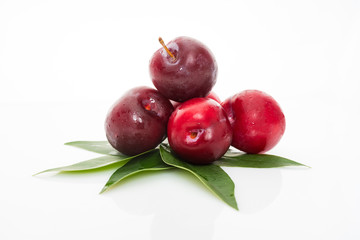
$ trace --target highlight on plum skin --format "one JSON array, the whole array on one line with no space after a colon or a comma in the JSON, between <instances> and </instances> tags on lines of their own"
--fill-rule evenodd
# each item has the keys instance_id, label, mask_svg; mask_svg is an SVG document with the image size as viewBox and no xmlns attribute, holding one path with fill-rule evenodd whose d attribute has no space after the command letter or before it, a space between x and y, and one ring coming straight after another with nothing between
<instances>
[{"instance_id":1,"label":"highlight on plum skin","mask_svg":"<svg viewBox=\"0 0 360 240\"><path fill-rule=\"evenodd\" d=\"M136 87L127 92L110 108L105 121L105 126L106 136L109 142L115 149L124 154L129 156L136 155L154 148L160 144L166 137L167 126L168 120L173 110L173 107L169 100L160 94L157 90L147 87Z\"/></svg>"},{"instance_id":2,"label":"highlight on plum skin","mask_svg":"<svg viewBox=\"0 0 360 240\"><path fill-rule=\"evenodd\" d=\"M223 156L230 146L232 139L232 132L230 123L222 106L214 100L206 98L194 98L183 103L175 109L170 117L168 125L168 138L171 149L185 161L194 164L209 164Z\"/></svg>"},{"instance_id":3,"label":"highlight on plum skin","mask_svg":"<svg viewBox=\"0 0 360 240\"><path fill-rule=\"evenodd\" d=\"M257 154L258 153L265 153L274 147L281 139L284 133L286 124L284 115L278 103L269 95L264 92L257 90L245 90L225 100L222 105L227 114L233 130L233 135L232 146L247 153Z\"/></svg>"}]
</instances>

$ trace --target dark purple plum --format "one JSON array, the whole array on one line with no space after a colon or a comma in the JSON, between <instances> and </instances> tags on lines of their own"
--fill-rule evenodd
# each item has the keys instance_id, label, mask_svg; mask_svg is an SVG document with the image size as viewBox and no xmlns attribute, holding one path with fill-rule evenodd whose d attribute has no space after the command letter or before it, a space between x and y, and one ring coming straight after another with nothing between
<instances>
[{"instance_id":1,"label":"dark purple plum","mask_svg":"<svg viewBox=\"0 0 360 240\"><path fill-rule=\"evenodd\" d=\"M147 87L139 87L131 89L127 92L112 106L107 115L105 125L106 136L109 142L115 149L124 154L129 156L138 154L154 148L163 141L166 137L167 126L168 120L173 110L173 107L169 100L162 95L157 90Z\"/></svg>"},{"instance_id":2,"label":"dark purple plum","mask_svg":"<svg viewBox=\"0 0 360 240\"><path fill-rule=\"evenodd\" d=\"M178 37L171 41L166 45L155 52L150 61L150 75L154 85L158 90L162 94L169 99L179 102L183 102L192 98L199 97L203 97L207 96L216 82L218 68L215 58L209 49L202 43L192 38L186 37ZM168 49L170 53L167 52Z\"/></svg>"}]
</instances>

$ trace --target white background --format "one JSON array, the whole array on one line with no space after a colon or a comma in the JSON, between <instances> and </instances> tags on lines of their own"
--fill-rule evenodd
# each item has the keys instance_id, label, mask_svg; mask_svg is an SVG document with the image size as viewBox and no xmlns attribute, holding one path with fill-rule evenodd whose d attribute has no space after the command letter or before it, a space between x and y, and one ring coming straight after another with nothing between
<instances>
[{"instance_id":1,"label":"white background","mask_svg":"<svg viewBox=\"0 0 360 240\"><path fill-rule=\"evenodd\" d=\"M360 239L360 174L359 136L360 132L360 0L253 1L145 1L86 1L74 0L52 1L35 0L31 1L0 0L0 203L0 239L213 239ZM139 85L152 85L148 72L148 64L151 56L160 46L156 39L161 35L166 42L180 35L192 36L203 42L213 51L219 65L219 75L214 90L222 99L246 89L258 89L270 93L280 104L287 119L287 129L281 141L270 153L280 155L311 166L311 169L286 168L278 169L253 169L225 168L234 181L239 211L234 210L218 199L189 174L178 171L150 173L130 178L102 195L97 194L114 169L80 174L49 174L32 178L33 173L49 168L75 163L98 155L62 145L66 142L78 140L105 140L103 124L107 110L126 90Z\"/></svg>"}]
</instances>

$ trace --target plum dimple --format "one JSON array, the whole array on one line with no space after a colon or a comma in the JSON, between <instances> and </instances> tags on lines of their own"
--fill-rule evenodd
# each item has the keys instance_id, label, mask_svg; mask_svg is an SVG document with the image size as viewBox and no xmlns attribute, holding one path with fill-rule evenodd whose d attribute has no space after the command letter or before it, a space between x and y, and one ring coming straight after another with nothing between
<instances>
[{"instance_id":1,"label":"plum dimple","mask_svg":"<svg viewBox=\"0 0 360 240\"><path fill-rule=\"evenodd\" d=\"M186 140L185 138L186 143L190 144L192 143L196 143L204 132L204 129L192 129L191 132L190 130L186 136Z\"/></svg>"}]
</instances>

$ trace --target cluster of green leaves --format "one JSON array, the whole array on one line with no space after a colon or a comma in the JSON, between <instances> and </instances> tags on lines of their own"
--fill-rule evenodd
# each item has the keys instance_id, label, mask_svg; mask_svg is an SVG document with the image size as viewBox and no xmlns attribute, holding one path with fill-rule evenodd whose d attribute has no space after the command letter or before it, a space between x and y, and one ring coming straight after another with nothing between
<instances>
[{"instance_id":1,"label":"cluster of green leaves","mask_svg":"<svg viewBox=\"0 0 360 240\"><path fill-rule=\"evenodd\" d=\"M163 143L159 147L140 154L135 156L126 156L113 149L107 141L77 141L64 144L105 155L100 157L77 163L72 165L50 169L40 172L34 175L47 172L76 172L101 168L119 163L123 163L111 176L103 188L100 193L102 193L122 180L127 177L143 171L154 171L172 169L176 168L190 172L202 182L207 188L231 207L238 209L234 193L234 183L221 166L230 167L267 168L290 166L307 166L302 164L279 156L263 154L243 154L245 153L230 150L220 159L209 165L194 165L183 161L173 153L168 144Z\"/></svg>"}]
</instances>

